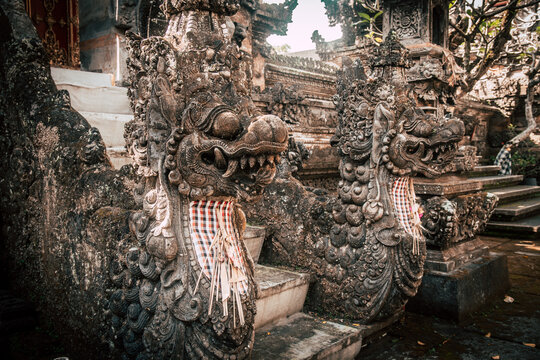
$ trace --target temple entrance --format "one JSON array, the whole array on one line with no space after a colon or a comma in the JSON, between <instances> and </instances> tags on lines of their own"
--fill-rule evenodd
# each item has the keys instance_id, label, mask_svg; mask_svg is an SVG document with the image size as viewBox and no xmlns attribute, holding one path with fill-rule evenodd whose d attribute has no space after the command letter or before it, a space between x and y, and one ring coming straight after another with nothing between
<instances>
[{"instance_id":1,"label":"temple entrance","mask_svg":"<svg viewBox=\"0 0 540 360\"><path fill-rule=\"evenodd\" d=\"M75 68L80 68L79 31L79 23L78 0L25 0L25 6L26 10L43 42L45 50L49 57L51 65L62 67Z\"/></svg>"}]
</instances>

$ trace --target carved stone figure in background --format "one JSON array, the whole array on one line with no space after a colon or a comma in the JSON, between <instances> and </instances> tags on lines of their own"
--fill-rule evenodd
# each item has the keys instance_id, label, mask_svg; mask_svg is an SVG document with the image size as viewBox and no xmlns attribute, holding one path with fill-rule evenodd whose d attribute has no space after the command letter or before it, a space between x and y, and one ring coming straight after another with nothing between
<instances>
[{"instance_id":1,"label":"carved stone figure in background","mask_svg":"<svg viewBox=\"0 0 540 360\"><path fill-rule=\"evenodd\" d=\"M311 306L334 314L338 313L365 323L389 317L401 308L416 292L421 281L426 251L420 228L420 216L415 200L411 176L422 174L429 177L439 177L455 156L457 145L464 133L463 123L456 119L439 119L417 108L405 77L405 70L408 64L406 51L394 37L390 36L374 55L366 69L359 62L344 61L344 69L339 73L336 101L340 121L332 141L341 158L339 168L341 179L338 189L338 198L314 197L293 181L278 181L268 189L268 194L259 208L269 209L266 215L249 211L250 218L259 219L270 225L268 229L272 241L271 260L309 269L317 275ZM293 198L294 207L276 199L283 197ZM285 220L279 216L289 212L298 212Z\"/></svg>"},{"instance_id":2,"label":"carved stone figure in background","mask_svg":"<svg viewBox=\"0 0 540 360\"><path fill-rule=\"evenodd\" d=\"M256 288L253 278L253 265L240 238L244 231L246 219L236 200L249 200L261 194L264 187L273 180L279 156L287 147L288 134L284 123L274 115L257 115L250 98L249 56L239 49L241 38L229 16L238 10L240 1L165 1L163 7L169 18L169 26L165 36L142 39L131 35L129 65L131 77L129 96L136 116L127 126L125 136L141 181L135 195L142 209L131 217L131 227L138 241L125 246L127 250L113 265L112 278L117 287L110 300L114 332L129 358L177 359L186 358L249 358L253 345Z\"/></svg>"}]
</instances>

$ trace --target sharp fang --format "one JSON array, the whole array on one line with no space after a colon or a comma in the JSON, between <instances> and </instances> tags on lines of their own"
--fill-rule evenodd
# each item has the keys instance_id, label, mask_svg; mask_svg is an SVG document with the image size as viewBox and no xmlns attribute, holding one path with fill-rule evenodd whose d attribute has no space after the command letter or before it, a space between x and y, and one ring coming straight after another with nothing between
<instances>
[{"instance_id":1,"label":"sharp fang","mask_svg":"<svg viewBox=\"0 0 540 360\"><path fill-rule=\"evenodd\" d=\"M259 155L257 159L260 166L262 167L265 161L265 157L263 155Z\"/></svg>"},{"instance_id":2,"label":"sharp fang","mask_svg":"<svg viewBox=\"0 0 540 360\"><path fill-rule=\"evenodd\" d=\"M273 164L274 162L274 157L275 159L274 155L268 155L267 158L267 160L269 164Z\"/></svg>"},{"instance_id":3,"label":"sharp fang","mask_svg":"<svg viewBox=\"0 0 540 360\"><path fill-rule=\"evenodd\" d=\"M246 158L248 157L243 157L240 159L240 163L241 169L245 169L247 164L248 159Z\"/></svg>"},{"instance_id":4,"label":"sharp fang","mask_svg":"<svg viewBox=\"0 0 540 360\"><path fill-rule=\"evenodd\" d=\"M278 164L279 164L281 160L281 156L278 154L279 155L275 155L275 163Z\"/></svg>"},{"instance_id":5,"label":"sharp fang","mask_svg":"<svg viewBox=\"0 0 540 360\"><path fill-rule=\"evenodd\" d=\"M223 175L223 177L227 178L233 175L237 169L238 167L238 160L230 160L228 166L227 170Z\"/></svg>"},{"instance_id":6,"label":"sharp fang","mask_svg":"<svg viewBox=\"0 0 540 360\"><path fill-rule=\"evenodd\" d=\"M215 163L217 167L222 169L226 167L227 167L227 162L222 152L219 148L214 148Z\"/></svg>"},{"instance_id":7,"label":"sharp fang","mask_svg":"<svg viewBox=\"0 0 540 360\"><path fill-rule=\"evenodd\" d=\"M254 167L256 163L256 159L253 157L249 157L249 165L252 169Z\"/></svg>"}]
</instances>

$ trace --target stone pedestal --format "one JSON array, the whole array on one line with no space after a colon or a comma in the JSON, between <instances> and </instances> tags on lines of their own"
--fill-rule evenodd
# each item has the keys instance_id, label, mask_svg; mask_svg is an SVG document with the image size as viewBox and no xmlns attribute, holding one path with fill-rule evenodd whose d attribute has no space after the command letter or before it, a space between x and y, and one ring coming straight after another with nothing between
<instances>
[{"instance_id":1,"label":"stone pedestal","mask_svg":"<svg viewBox=\"0 0 540 360\"><path fill-rule=\"evenodd\" d=\"M487 253L461 265L448 272L427 269L417 295L407 303L407 310L449 318L459 321L464 320L467 316L498 296L502 296L509 287L507 260L506 254Z\"/></svg>"},{"instance_id":2,"label":"stone pedestal","mask_svg":"<svg viewBox=\"0 0 540 360\"><path fill-rule=\"evenodd\" d=\"M421 199L420 203L424 210L424 215L422 219L423 231L428 248L424 276L417 295L407 305L408 310L454 319L460 321L505 291L509 286L506 256L489 252L488 246L476 238L476 234L484 229L498 201L497 196L483 190L490 185L491 177L480 177L470 178L465 174L446 176L435 180L415 179L415 192ZM468 173L477 176L477 168Z\"/></svg>"}]
</instances>

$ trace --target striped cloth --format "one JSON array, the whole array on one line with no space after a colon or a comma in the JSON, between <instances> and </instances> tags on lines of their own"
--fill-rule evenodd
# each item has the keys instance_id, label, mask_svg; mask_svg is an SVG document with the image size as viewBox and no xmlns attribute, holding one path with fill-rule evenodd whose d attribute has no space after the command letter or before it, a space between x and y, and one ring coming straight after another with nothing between
<instances>
[{"instance_id":1,"label":"striped cloth","mask_svg":"<svg viewBox=\"0 0 540 360\"><path fill-rule=\"evenodd\" d=\"M406 232L413 237L413 254L419 254L419 244L422 236L421 229L421 225L419 211L419 207L416 203L416 198L412 180L408 177L399 177L394 181L392 189L392 198L396 217Z\"/></svg>"},{"instance_id":2,"label":"striped cloth","mask_svg":"<svg viewBox=\"0 0 540 360\"><path fill-rule=\"evenodd\" d=\"M199 200L190 202L190 223L192 240L197 258L205 276L210 280L213 273L216 253L215 249L211 249L212 243L218 232L219 226L218 219L220 212L226 229L221 229L232 241L234 245L227 253L229 262L238 268L245 275L245 268L244 263L238 243L238 235L234 227L233 219L234 203L230 201ZM238 283L238 288L241 293L246 293L248 289L247 279Z\"/></svg>"},{"instance_id":3,"label":"striped cloth","mask_svg":"<svg viewBox=\"0 0 540 360\"><path fill-rule=\"evenodd\" d=\"M511 175L512 173L512 166L511 147L509 146L504 146L499 152L496 157L495 162L494 164L500 166L499 175Z\"/></svg>"}]
</instances>

